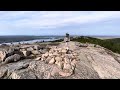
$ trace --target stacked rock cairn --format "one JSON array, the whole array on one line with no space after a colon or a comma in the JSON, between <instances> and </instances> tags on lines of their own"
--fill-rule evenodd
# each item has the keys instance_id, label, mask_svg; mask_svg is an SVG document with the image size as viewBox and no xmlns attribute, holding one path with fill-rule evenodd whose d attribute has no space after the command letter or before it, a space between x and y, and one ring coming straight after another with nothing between
<instances>
[{"instance_id":1,"label":"stacked rock cairn","mask_svg":"<svg viewBox=\"0 0 120 90\"><path fill-rule=\"evenodd\" d=\"M66 46L65 47L53 46L49 51L42 55L41 60L44 61L45 61L45 63L49 64L53 64L57 65L57 66L61 71L60 70L59 75L64 76L71 76L74 72L74 68L75 70L76 63L78 59L77 58L78 54L71 50ZM64 40L64 41L66 44L67 46L67 44L70 40L69 34L66 34L66 36Z\"/></svg>"}]
</instances>

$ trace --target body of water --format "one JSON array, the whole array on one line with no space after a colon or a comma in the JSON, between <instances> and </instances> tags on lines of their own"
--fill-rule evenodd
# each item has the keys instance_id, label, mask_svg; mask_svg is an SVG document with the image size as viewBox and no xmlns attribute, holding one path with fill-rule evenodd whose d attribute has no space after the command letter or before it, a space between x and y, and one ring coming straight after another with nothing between
<instances>
[{"instance_id":1,"label":"body of water","mask_svg":"<svg viewBox=\"0 0 120 90\"><path fill-rule=\"evenodd\" d=\"M52 41L60 39L63 39L63 36L0 36L0 44L17 44L22 43L20 44L26 43L30 43L39 42L43 42L44 40L44 42L48 41Z\"/></svg>"}]
</instances>

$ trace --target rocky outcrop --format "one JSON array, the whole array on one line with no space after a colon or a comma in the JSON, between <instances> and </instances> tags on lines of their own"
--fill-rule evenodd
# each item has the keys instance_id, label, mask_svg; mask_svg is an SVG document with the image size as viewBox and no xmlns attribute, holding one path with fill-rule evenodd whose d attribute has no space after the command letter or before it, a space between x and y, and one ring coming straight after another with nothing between
<instances>
[{"instance_id":1,"label":"rocky outcrop","mask_svg":"<svg viewBox=\"0 0 120 90\"><path fill-rule=\"evenodd\" d=\"M8 49L2 48L0 51L0 58L2 64L0 67L0 79L119 79L120 77L120 55L112 52L112 51L106 49L98 45L94 46L94 44L85 44L69 41L71 42L67 42L67 44L62 42L58 45L56 46L53 45L48 47L48 44L46 48L38 48L42 46L38 45L25 45L25 46L21 44L21 45L18 49L14 49L6 48ZM21 54L20 53L23 53L23 57Z\"/></svg>"},{"instance_id":2,"label":"rocky outcrop","mask_svg":"<svg viewBox=\"0 0 120 90\"><path fill-rule=\"evenodd\" d=\"M14 54L14 55L7 57L4 62L6 63L15 62L19 60L20 60L21 56L17 54Z\"/></svg>"}]
</instances>

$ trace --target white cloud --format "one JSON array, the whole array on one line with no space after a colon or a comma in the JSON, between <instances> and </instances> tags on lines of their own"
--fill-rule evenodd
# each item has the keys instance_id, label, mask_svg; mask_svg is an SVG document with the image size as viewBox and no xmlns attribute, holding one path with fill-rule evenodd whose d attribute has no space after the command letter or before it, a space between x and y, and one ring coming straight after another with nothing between
<instances>
[{"instance_id":1,"label":"white cloud","mask_svg":"<svg viewBox=\"0 0 120 90\"><path fill-rule=\"evenodd\" d=\"M75 23L80 24L93 23L100 22L106 20L120 18L120 11L1 11L0 14L0 27L1 25L0 30L1 28L8 29L13 28L11 29L22 28L45 28L43 29L55 28L62 27L66 25L77 24ZM9 28L7 28L8 26Z\"/></svg>"}]
</instances>

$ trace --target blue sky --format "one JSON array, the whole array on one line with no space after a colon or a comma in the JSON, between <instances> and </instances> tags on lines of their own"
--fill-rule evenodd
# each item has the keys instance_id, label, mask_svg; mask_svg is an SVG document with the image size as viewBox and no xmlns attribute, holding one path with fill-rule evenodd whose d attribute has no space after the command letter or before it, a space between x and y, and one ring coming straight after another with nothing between
<instances>
[{"instance_id":1,"label":"blue sky","mask_svg":"<svg viewBox=\"0 0 120 90\"><path fill-rule=\"evenodd\" d=\"M67 32L73 35L120 35L120 11L0 11L0 35L63 35Z\"/></svg>"}]
</instances>

